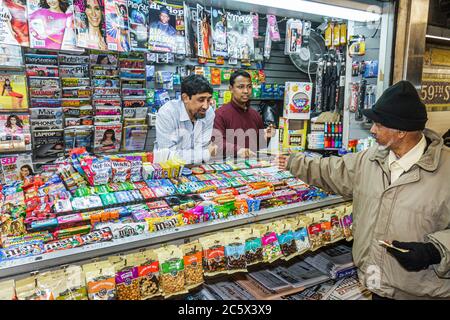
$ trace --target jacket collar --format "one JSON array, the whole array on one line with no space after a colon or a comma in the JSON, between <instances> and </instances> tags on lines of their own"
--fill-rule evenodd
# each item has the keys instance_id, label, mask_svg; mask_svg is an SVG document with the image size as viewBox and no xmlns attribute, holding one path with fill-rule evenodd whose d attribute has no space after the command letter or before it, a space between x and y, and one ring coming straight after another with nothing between
<instances>
[{"instance_id":1,"label":"jacket collar","mask_svg":"<svg viewBox=\"0 0 450 320\"><path fill-rule=\"evenodd\" d=\"M186 109L186 107L182 100L180 99L178 102L178 106L180 109L180 122L191 121L188 113Z\"/></svg>"},{"instance_id":2,"label":"jacket collar","mask_svg":"<svg viewBox=\"0 0 450 320\"><path fill-rule=\"evenodd\" d=\"M438 168L441 152L443 145L443 139L435 132L429 129L424 129L423 134L424 134L428 144L428 146L425 152L416 165L420 167L424 170L432 172ZM387 158L389 154L389 150L383 150L375 149L375 150L369 159L372 161L377 161L381 163L379 164L387 163L388 159Z\"/></svg>"}]
</instances>

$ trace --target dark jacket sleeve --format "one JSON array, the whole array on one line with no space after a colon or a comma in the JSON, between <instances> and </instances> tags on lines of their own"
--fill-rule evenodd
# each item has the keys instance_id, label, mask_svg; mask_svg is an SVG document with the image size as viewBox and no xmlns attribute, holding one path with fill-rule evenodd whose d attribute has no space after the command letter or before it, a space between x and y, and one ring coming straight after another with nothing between
<instances>
[{"instance_id":1,"label":"dark jacket sleeve","mask_svg":"<svg viewBox=\"0 0 450 320\"><path fill-rule=\"evenodd\" d=\"M216 111L216 115L214 121L214 126L213 139L214 143L218 145L219 150L218 153L224 156L230 155L235 156L237 155L237 147L234 143L234 141L228 142L226 138L226 120L223 116L221 112Z\"/></svg>"}]
</instances>

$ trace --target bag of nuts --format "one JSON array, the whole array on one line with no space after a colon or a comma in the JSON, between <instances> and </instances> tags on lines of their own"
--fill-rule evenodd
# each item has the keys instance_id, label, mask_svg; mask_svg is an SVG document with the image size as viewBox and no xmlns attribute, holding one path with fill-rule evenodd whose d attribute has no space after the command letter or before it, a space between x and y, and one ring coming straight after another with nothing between
<instances>
[{"instance_id":1,"label":"bag of nuts","mask_svg":"<svg viewBox=\"0 0 450 320\"><path fill-rule=\"evenodd\" d=\"M88 295L90 300L116 300L115 277L115 270L113 265L108 261L102 261L102 262L87 264L82 266L85 274L88 291Z\"/></svg>"},{"instance_id":2,"label":"bag of nuts","mask_svg":"<svg viewBox=\"0 0 450 320\"><path fill-rule=\"evenodd\" d=\"M321 216L321 213L319 217L316 212L313 214L308 214L307 217L311 219L311 223L308 226L308 233L310 241L311 246L310 249L311 251L315 251L324 246L325 244L324 238L323 235L322 224L320 220Z\"/></svg>"},{"instance_id":3,"label":"bag of nuts","mask_svg":"<svg viewBox=\"0 0 450 320\"><path fill-rule=\"evenodd\" d=\"M157 253L160 266L160 270L161 288L163 292L163 296L167 298L175 295L187 293L188 292L185 288L184 262L183 257L183 253L177 246L171 245L155 250L156 254Z\"/></svg>"},{"instance_id":4,"label":"bag of nuts","mask_svg":"<svg viewBox=\"0 0 450 320\"><path fill-rule=\"evenodd\" d=\"M350 205L346 205L342 212L341 212L339 216L340 220L340 223L342 227L344 236L347 241L351 241L353 238L352 225L353 221L352 212L353 208L352 204L348 204Z\"/></svg>"},{"instance_id":5,"label":"bag of nuts","mask_svg":"<svg viewBox=\"0 0 450 320\"><path fill-rule=\"evenodd\" d=\"M16 300L15 286L15 282L12 278L11 280L7 280L0 283L0 300Z\"/></svg>"},{"instance_id":6,"label":"bag of nuts","mask_svg":"<svg viewBox=\"0 0 450 320\"><path fill-rule=\"evenodd\" d=\"M298 217L291 219L289 219L293 230L295 243L296 243L297 253L297 255L300 255L308 251L311 247L308 235L307 225L308 226L310 222L305 216L298 216Z\"/></svg>"},{"instance_id":7,"label":"bag of nuts","mask_svg":"<svg viewBox=\"0 0 450 320\"><path fill-rule=\"evenodd\" d=\"M203 271L202 248L199 242L196 241L191 243L185 244L180 247L183 253L185 273L186 289L189 290L199 286L204 282L203 275Z\"/></svg>"},{"instance_id":8,"label":"bag of nuts","mask_svg":"<svg viewBox=\"0 0 450 320\"><path fill-rule=\"evenodd\" d=\"M85 283L84 275L80 266L69 266L68 268L64 268L63 272L64 274L64 281L61 282L59 287L58 294L55 295L56 300L88 300L87 291Z\"/></svg>"},{"instance_id":9,"label":"bag of nuts","mask_svg":"<svg viewBox=\"0 0 450 320\"><path fill-rule=\"evenodd\" d=\"M138 275L137 268L133 266L128 265L128 260L125 267L117 271L116 272L116 278L115 276L117 296L118 300L140 300L140 295Z\"/></svg>"},{"instance_id":10,"label":"bag of nuts","mask_svg":"<svg viewBox=\"0 0 450 320\"><path fill-rule=\"evenodd\" d=\"M271 263L279 259L283 256L278 240L276 233L274 231L274 225L270 224L256 225L255 228L259 229L261 236L261 240L263 248L263 252L264 262Z\"/></svg>"},{"instance_id":11,"label":"bag of nuts","mask_svg":"<svg viewBox=\"0 0 450 320\"><path fill-rule=\"evenodd\" d=\"M132 257L126 257L132 260L137 267L138 279L139 283L140 295L141 300L146 300L161 295L160 287L159 270L159 263L157 255L153 250L146 250L146 251L137 253Z\"/></svg>"},{"instance_id":12,"label":"bag of nuts","mask_svg":"<svg viewBox=\"0 0 450 320\"><path fill-rule=\"evenodd\" d=\"M204 237L199 239L201 245L203 249L203 265L205 270L204 275L209 276L214 276L220 274L226 273L225 248L223 244L223 239L215 235Z\"/></svg>"},{"instance_id":13,"label":"bag of nuts","mask_svg":"<svg viewBox=\"0 0 450 320\"><path fill-rule=\"evenodd\" d=\"M283 220L275 223L275 229L280 246L283 255L282 259L287 261L291 259L296 256L298 252L295 241L294 236L291 225L288 220Z\"/></svg>"},{"instance_id":14,"label":"bag of nuts","mask_svg":"<svg viewBox=\"0 0 450 320\"><path fill-rule=\"evenodd\" d=\"M238 230L242 237L245 241L245 254L247 266L253 265L264 262L262 244L260 234L258 228L243 228Z\"/></svg>"},{"instance_id":15,"label":"bag of nuts","mask_svg":"<svg viewBox=\"0 0 450 320\"><path fill-rule=\"evenodd\" d=\"M247 264L245 254L245 241L238 232L233 232L225 234L225 250L226 268L230 274L238 272L247 272Z\"/></svg>"}]
</instances>

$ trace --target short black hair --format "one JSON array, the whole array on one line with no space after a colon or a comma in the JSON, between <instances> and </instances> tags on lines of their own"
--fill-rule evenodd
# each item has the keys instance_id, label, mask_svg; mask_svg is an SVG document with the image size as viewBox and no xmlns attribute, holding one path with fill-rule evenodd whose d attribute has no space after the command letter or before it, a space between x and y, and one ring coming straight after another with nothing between
<instances>
[{"instance_id":1,"label":"short black hair","mask_svg":"<svg viewBox=\"0 0 450 320\"><path fill-rule=\"evenodd\" d=\"M197 75L193 74L183 79L181 86L181 91L182 95L183 93L187 94L191 99L193 95L195 95L203 93L208 93L213 94L213 88L206 78L200 75Z\"/></svg>"},{"instance_id":2,"label":"short black hair","mask_svg":"<svg viewBox=\"0 0 450 320\"><path fill-rule=\"evenodd\" d=\"M246 71L244 70L237 70L231 75L230 80L230 85L233 86L235 82L235 79L240 76L247 78L251 80L252 80L252 78L250 74Z\"/></svg>"}]
</instances>

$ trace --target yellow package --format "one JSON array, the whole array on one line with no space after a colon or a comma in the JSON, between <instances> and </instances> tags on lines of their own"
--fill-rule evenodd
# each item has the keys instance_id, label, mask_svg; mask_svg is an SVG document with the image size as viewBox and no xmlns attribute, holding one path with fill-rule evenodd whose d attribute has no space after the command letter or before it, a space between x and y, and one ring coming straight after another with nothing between
<instances>
[{"instance_id":1,"label":"yellow package","mask_svg":"<svg viewBox=\"0 0 450 320\"><path fill-rule=\"evenodd\" d=\"M178 227L184 225L183 215L182 214L178 214L170 217L147 218L144 220L147 222L148 226L148 230L151 232L155 232Z\"/></svg>"},{"instance_id":2,"label":"yellow package","mask_svg":"<svg viewBox=\"0 0 450 320\"><path fill-rule=\"evenodd\" d=\"M15 286L15 282L12 278L11 280L7 280L0 283L0 300L14 300L16 299Z\"/></svg>"},{"instance_id":3,"label":"yellow package","mask_svg":"<svg viewBox=\"0 0 450 320\"><path fill-rule=\"evenodd\" d=\"M333 30L332 25L329 21L327 28L325 30L325 46L330 47L331 47L333 42L332 41Z\"/></svg>"},{"instance_id":4,"label":"yellow package","mask_svg":"<svg viewBox=\"0 0 450 320\"><path fill-rule=\"evenodd\" d=\"M338 24L333 24L333 46L339 46L340 44L340 28Z\"/></svg>"},{"instance_id":5,"label":"yellow package","mask_svg":"<svg viewBox=\"0 0 450 320\"><path fill-rule=\"evenodd\" d=\"M345 45L347 42L347 24L345 23L341 23L339 27L340 27L340 45Z\"/></svg>"}]
</instances>

